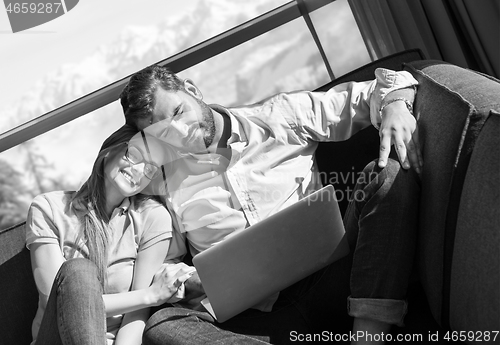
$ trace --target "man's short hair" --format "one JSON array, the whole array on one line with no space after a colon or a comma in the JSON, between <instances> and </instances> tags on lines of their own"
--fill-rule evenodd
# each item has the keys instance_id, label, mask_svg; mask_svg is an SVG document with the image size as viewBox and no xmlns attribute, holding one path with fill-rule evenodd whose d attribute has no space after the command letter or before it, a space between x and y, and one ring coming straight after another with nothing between
<instances>
[{"instance_id":1,"label":"man's short hair","mask_svg":"<svg viewBox=\"0 0 500 345\"><path fill-rule=\"evenodd\" d=\"M120 100L127 124L135 126L138 119L147 118L152 114L156 102L155 93L158 87L160 87L167 91L172 91L176 92L180 90L184 90L183 85L183 81L166 67L156 65L152 65L134 74L126 86L121 93Z\"/></svg>"}]
</instances>

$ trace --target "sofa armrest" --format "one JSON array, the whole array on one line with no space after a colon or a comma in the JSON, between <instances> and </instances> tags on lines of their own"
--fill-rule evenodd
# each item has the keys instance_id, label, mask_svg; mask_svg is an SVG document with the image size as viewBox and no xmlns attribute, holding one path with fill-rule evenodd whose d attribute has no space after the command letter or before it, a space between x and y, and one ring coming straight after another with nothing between
<instances>
[{"instance_id":1,"label":"sofa armrest","mask_svg":"<svg viewBox=\"0 0 500 345\"><path fill-rule=\"evenodd\" d=\"M469 163L478 137L492 110L500 111L500 81L454 65L436 61L421 61L409 64L405 67L419 82L414 108L418 121L424 164L422 175L422 188L419 221L419 239L418 262L421 282L428 298L434 317L447 329L450 325L450 290L458 287L451 283L454 256L460 253L455 253L456 233L464 183L469 167ZM468 318L471 322L477 315L471 313ZM497 321L500 316L497 308ZM490 148L495 145L491 141ZM458 280L453 284L461 284Z\"/></svg>"}]
</instances>

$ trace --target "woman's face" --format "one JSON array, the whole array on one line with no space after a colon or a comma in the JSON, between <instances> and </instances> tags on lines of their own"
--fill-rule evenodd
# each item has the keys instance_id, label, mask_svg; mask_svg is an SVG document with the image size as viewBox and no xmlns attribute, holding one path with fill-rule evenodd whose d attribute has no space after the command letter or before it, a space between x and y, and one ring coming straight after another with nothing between
<instances>
[{"instance_id":1,"label":"woman's face","mask_svg":"<svg viewBox=\"0 0 500 345\"><path fill-rule=\"evenodd\" d=\"M105 160L104 166L105 182L108 192L110 187L125 197L129 197L139 193L147 187L151 180L150 178L155 176L155 170L157 175L160 171L161 163L163 155L161 144L157 141L148 136L148 139L142 137L140 133L128 142L111 151ZM147 146L145 142L147 139Z\"/></svg>"}]
</instances>

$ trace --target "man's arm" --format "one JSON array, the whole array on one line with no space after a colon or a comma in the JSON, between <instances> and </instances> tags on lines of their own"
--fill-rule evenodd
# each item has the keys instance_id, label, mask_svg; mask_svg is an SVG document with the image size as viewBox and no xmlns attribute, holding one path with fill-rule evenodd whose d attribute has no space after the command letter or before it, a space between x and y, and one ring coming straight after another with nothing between
<instances>
[{"instance_id":1,"label":"man's arm","mask_svg":"<svg viewBox=\"0 0 500 345\"><path fill-rule=\"evenodd\" d=\"M378 129L381 123L380 110L385 99L394 92L411 87L418 84L417 80L407 71L394 71L380 68L375 71L375 80L360 82L348 82L336 85L326 92L311 92L303 91L279 94L262 103L257 116L272 127L274 123L278 123L278 127L286 123L293 129L299 140L326 141L342 141L348 139L353 135L371 124ZM282 119L276 117L275 115L282 115ZM279 113L273 109L280 109Z\"/></svg>"}]
</instances>

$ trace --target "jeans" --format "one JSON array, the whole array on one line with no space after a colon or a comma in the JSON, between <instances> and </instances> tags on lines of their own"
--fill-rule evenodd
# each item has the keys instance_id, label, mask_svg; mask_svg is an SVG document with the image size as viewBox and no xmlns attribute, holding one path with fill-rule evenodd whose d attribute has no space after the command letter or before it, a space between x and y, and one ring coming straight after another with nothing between
<instances>
[{"instance_id":1,"label":"jeans","mask_svg":"<svg viewBox=\"0 0 500 345\"><path fill-rule=\"evenodd\" d=\"M354 192L355 201L350 203L344 218L346 233L353 255L353 261L350 280L351 294L348 300L348 314L354 317L366 318L402 326L407 307L405 299L408 283L413 265L417 240L418 212L420 189L419 178L413 169L404 171L398 162L391 159L383 170L374 162L370 163L361 174Z\"/></svg>"},{"instance_id":2,"label":"jeans","mask_svg":"<svg viewBox=\"0 0 500 345\"><path fill-rule=\"evenodd\" d=\"M106 344L106 316L102 297L103 293L102 287L97 278L97 268L92 262L86 259L79 258L65 261L59 270L55 278L36 340L36 345L43 345L47 344L54 345L91 345Z\"/></svg>"},{"instance_id":3,"label":"jeans","mask_svg":"<svg viewBox=\"0 0 500 345\"><path fill-rule=\"evenodd\" d=\"M234 344L259 343L263 341L278 344L294 343L306 334L325 335L321 340L330 340L336 334L347 334L352 328L352 316L377 320L392 324L402 325L406 309L405 297L414 259L416 242L418 199L420 189L418 175L411 169L405 172L397 161L390 160L385 168L380 169L376 162L371 162L360 175L353 197L344 218L347 239L351 250L350 254L280 292L279 298L269 313L250 309L223 323L215 322L208 313L179 308L164 308L153 314L147 323L143 339L143 345L162 344L199 344L203 343Z\"/></svg>"}]
</instances>

